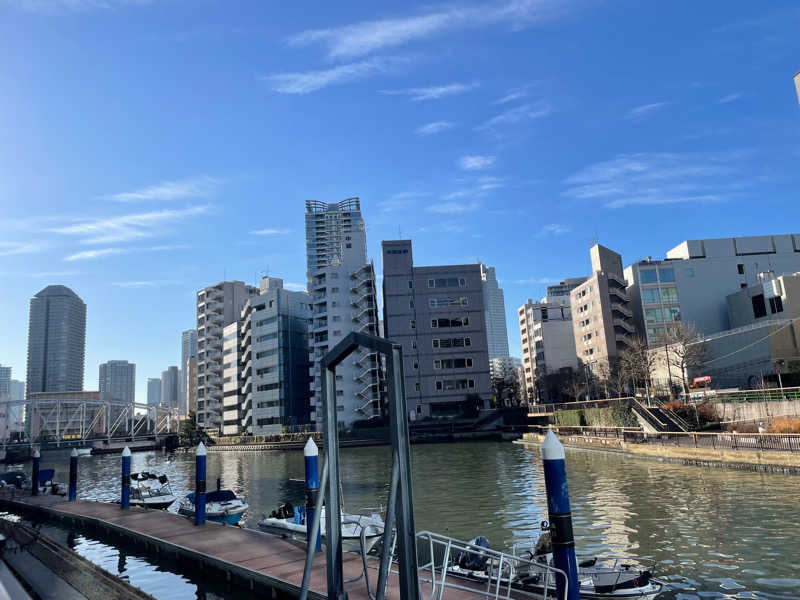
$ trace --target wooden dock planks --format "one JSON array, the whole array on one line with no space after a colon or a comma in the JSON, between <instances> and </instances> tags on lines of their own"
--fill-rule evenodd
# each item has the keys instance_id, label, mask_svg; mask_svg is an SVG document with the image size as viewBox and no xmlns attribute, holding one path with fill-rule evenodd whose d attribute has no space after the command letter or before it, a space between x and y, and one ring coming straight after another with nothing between
<instances>
[{"instance_id":1,"label":"wooden dock planks","mask_svg":"<svg viewBox=\"0 0 800 600\"><path fill-rule=\"evenodd\" d=\"M177 554L201 564L207 563L225 571L288 592L292 595L299 594L302 581L306 555L305 545L257 531L210 522L202 527L196 527L190 519L162 510L151 510L135 507L122 511L117 504L89 501L66 502L64 498L51 496L32 497L27 493L0 488L0 503L23 509L38 509L53 516L72 519L110 529L135 541L145 541L164 552ZM327 586L326 557L324 550L315 556L311 579L309 597L325 599ZM343 573L345 580L358 578L364 572L360 555L345 552L343 559ZM350 600L370 600L362 577L357 581L344 584ZM455 600L462 598L479 598L475 594L448 588L444 598ZM396 575L390 575L387 598L400 598ZM370 585L374 593L378 570L369 569ZM421 587L425 597L430 593L429 584L422 583ZM372 565L378 562L371 558Z\"/></svg>"}]
</instances>

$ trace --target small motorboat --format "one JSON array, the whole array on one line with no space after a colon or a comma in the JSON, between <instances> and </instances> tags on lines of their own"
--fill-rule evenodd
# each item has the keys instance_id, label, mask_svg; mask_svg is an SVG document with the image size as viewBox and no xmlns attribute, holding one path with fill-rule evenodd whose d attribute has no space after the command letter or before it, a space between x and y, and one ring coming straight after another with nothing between
<instances>
[{"instance_id":1,"label":"small motorboat","mask_svg":"<svg viewBox=\"0 0 800 600\"><path fill-rule=\"evenodd\" d=\"M177 500L172 491L168 479L166 475L157 475L153 473L142 472L131 474L130 505L156 509L166 509Z\"/></svg>"},{"instance_id":2,"label":"small motorboat","mask_svg":"<svg viewBox=\"0 0 800 600\"><path fill-rule=\"evenodd\" d=\"M580 588L580 598L592 599L629 598L653 599L662 591L662 583L653 578L649 568L641 568L643 563L650 563L650 568L655 565L654 561L613 557L605 558L593 557L579 561L578 576ZM554 567L549 533L543 533L532 550L513 556L522 560L503 565L503 572L500 576L501 586L510 585L514 598L543 598L547 588L549 598L555 591L556 582L553 573L547 571L546 566ZM457 553L447 571L455 576L482 583L498 579L498 565L488 555L481 552L481 548L490 548L486 537L480 536L470 541L468 545L476 550Z\"/></svg>"},{"instance_id":3,"label":"small motorboat","mask_svg":"<svg viewBox=\"0 0 800 600\"><path fill-rule=\"evenodd\" d=\"M14 487L21 490L24 487L30 488L30 482L26 473L22 471L10 471L0 474L0 487Z\"/></svg>"},{"instance_id":4,"label":"small motorboat","mask_svg":"<svg viewBox=\"0 0 800 600\"><path fill-rule=\"evenodd\" d=\"M239 523L245 511L249 508L248 504L236 496L233 491L217 489L206 494L206 517L208 521L220 522L227 525L235 525ZM181 500L178 511L183 516L194 518L195 514L195 494L191 493Z\"/></svg>"},{"instance_id":5,"label":"small motorboat","mask_svg":"<svg viewBox=\"0 0 800 600\"><path fill-rule=\"evenodd\" d=\"M54 481L55 473L54 469L41 469L39 472L38 484L39 494L44 495L56 495L65 496L67 492L67 487L65 484ZM23 484L25 490L32 490L32 485L27 476Z\"/></svg>"},{"instance_id":6,"label":"small motorboat","mask_svg":"<svg viewBox=\"0 0 800 600\"><path fill-rule=\"evenodd\" d=\"M346 552L369 553L382 536L384 531L384 522L379 514L363 515L346 513L342 513L342 550ZM258 522L259 528L271 534L306 542L307 534L306 513L305 506L294 507L290 504L286 503ZM326 516L324 508L320 517L320 529L322 541L326 541ZM362 550L362 533L364 538L364 542Z\"/></svg>"}]
</instances>

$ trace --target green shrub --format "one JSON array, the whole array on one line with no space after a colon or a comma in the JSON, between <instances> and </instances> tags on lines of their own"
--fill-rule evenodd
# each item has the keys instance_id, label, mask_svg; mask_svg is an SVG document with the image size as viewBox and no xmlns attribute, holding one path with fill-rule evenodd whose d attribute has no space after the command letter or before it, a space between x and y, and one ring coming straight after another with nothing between
<instances>
[{"instance_id":1,"label":"green shrub","mask_svg":"<svg viewBox=\"0 0 800 600\"><path fill-rule=\"evenodd\" d=\"M615 427L638 427L639 423L631 407L630 403L621 403L623 402L612 405L609 409L611 416L611 421Z\"/></svg>"},{"instance_id":2,"label":"green shrub","mask_svg":"<svg viewBox=\"0 0 800 600\"><path fill-rule=\"evenodd\" d=\"M582 425L585 423L582 410L555 410L554 418L556 425L563 426L577 427Z\"/></svg>"}]
</instances>

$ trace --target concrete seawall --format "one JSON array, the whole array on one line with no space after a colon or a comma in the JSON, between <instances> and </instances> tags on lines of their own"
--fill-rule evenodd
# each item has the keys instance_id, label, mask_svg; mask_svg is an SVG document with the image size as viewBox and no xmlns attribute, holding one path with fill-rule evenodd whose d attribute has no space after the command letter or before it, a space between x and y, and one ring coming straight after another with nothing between
<instances>
[{"instance_id":1,"label":"concrete seawall","mask_svg":"<svg viewBox=\"0 0 800 600\"><path fill-rule=\"evenodd\" d=\"M591 450L616 452L646 458L691 465L717 467L744 470L793 474L800 475L800 453L762 450L744 450L693 448L665 445L628 443L621 439L596 437L584 435L559 435L561 442L567 446ZM538 447L544 439L543 435L536 433L525 433L522 439L515 442L526 445Z\"/></svg>"}]
</instances>

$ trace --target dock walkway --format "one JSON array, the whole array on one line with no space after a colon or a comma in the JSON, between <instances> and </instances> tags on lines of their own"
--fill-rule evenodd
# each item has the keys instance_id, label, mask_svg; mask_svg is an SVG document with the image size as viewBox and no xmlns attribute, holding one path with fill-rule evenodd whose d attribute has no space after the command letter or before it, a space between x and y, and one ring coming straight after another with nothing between
<instances>
[{"instance_id":1,"label":"dock walkway","mask_svg":"<svg viewBox=\"0 0 800 600\"><path fill-rule=\"evenodd\" d=\"M0 493L0 506L15 512L34 513L72 523L78 531L82 527L95 527L146 546L148 551L163 553L209 573L213 571L226 577L229 582L251 589L272 589L272 597L297 597L300 592L306 555L305 545L257 531L210 522L197 528L190 519L165 511L133 507L123 511L117 504L80 500L71 503L58 496L31 496L26 492L12 488L1 488ZM315 556L308 598L327 599L326 555L324 551ZM354 553L343 553L343 575L346 580L359 578L363 573L362 556ZM363 575L359 580L344 584L349 600L370 600ZM444 598L455 600L462 598L477 599L483 594L447 587ZM386 598L400 598L397 576L390 575ZM378 571L369 569L370 584L373 595ZM426 597L430 585L421 582L421 590ZM371 564L376 565L377 561L371 558Z\"/></svg>"}]
</instances>

